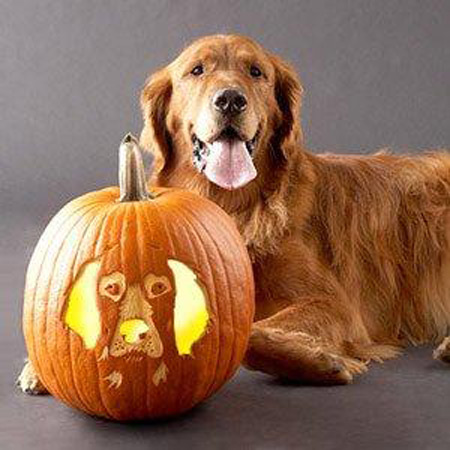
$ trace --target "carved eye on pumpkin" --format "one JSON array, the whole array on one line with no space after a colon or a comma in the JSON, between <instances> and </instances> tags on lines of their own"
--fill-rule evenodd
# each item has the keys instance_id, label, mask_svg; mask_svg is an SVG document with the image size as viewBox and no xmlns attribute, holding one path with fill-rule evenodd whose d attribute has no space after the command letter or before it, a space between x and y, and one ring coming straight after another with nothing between
<instances>
[{"instance_id":1,"label":"carved eye on pumpkin","mask_svg":"<svg viewBox=\"0 0 450 450\"><path fill-rule=\"evenodd\" d=\"M99 286L99 293L109 298L115 302L119 301L123 295L126 289L126 281L125 276L119 272L115 272L111 274L104 276L101 280Z\"/></svg>"},{"instance_id":2,"label":"carved eye on pumpkin","mask_svg":"<svg viewBox=\"0 0 450 450\"><path fill-rule=\"evenodd\" d=\"M165 276L157 276L153 274L148 274L144 281L146 293L149 298L154 298L166 293L172 290L172 288L169 279Z\"/></svg>"}]
</instances>

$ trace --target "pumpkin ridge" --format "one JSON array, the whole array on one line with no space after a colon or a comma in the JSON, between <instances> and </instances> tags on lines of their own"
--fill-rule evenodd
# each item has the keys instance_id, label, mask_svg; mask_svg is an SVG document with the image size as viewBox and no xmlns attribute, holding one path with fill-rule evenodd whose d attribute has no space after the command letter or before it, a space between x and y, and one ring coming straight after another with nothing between
<instances>
[{"instance_id":1,"label":"pumpkin ridge","mask_svg":"<svg viewBox=\"0 0 450 450\"><path fill-rule=\"evenodd\" d=\"M241 322L237 319L242 316L244 312L246 316L250 317L250 321L249 325L251 328L253 322L255 306L254 302L248 304L249 308L243 312L242 309L236 310L234 302L231 302L232 306L233 328L236 341L237 333L242 331L240 327L235 326L235 324ZM241 247L239 254L240 259L245 260L247 264L245 264L246 279L251 279L250 292L251 296L254 297L254 285L253 274L251 270L251 263L248 254L245 250L245 247ZM235 224L228 221L223 221L221 224L226 232L220 234L229 243L231 243L230 237L234 234L233 241L235 238L242 239L237 229L234 225ZM208 217L211 224L215 224L216 222L211 209L205 212L208 216ZM243 353L246 349L248 344L249 335L247 339L243 344ZM233 366L233 359L231 359L229 366ZM218 249L221 254L221 248L219 245ZM242 338L237 341L242 343ZM235 350L235 355L239 353L239 352ZM231 270L235 271L234 266ZM244 301L244 307L247 306ZM229 377L233 374L229 373ZM223 258L221 258L222 262Z\"/></svg>"},{"instance_id":2,"label":"pumpkin ridge","mask_svg":"<svg viewBox=\"0 0 450 450\"><path fill-rule=\"evenodd\" d=\"M127 246L130 246L130 240L135 238L135 229L127 238L127 232L133 223L133 202L122 202L119 198L119 204L122 205L123 213L119 222L120 223L119 234L119 267L122 268L127 260L125 253ZM128 383L127 391L128 395L127 396L130 400L130 408L134 408L134 399L133 382ZM127 286L127 290L130 289L131 281L127 276L123 269L120 271L125 275ZM120 411L116 411L114 407L114 417L120 418ZM122 382L121 388L126 388ZM124 242L126 238L128 242ZM129 227L127 231L126 226Z\"/></svg>"},{"instance_id":3,"label":"pumpkin ridge","mask_svg":"<svg viewBox=\"0 0 450 450\"><path fill-rule=\"evenodd\" d=\"M157 206L156 201L152 200L149 202L135 202L133 205L135 209L137 218L144 218L136 221L138 230L136 234L142 238L144 235L146 242L152 242L157 240L160 244L161 233L158 229L159 220L155 220L151 221L148 212L151 211L154 213ZM159 362L157 365L155 359L147 358L145 367L147 380L151 379L149 374L154 372L150 382L144 384L145 395L145 399L147 410L151 410L158 400L152 402L152 398L149 392L149 386L154 383L153 379L155 372L154 367L163 364L165 365L164 359L168 350L166 345L163 355L157 358ZM142 245L138 245L137 252L141 279L148 275L147 269L143 268L145 259L145 255L142 251ZM157 317L158 313L161 309L161 304L162 300L156 298L150 303L155 312L155 317ZM152 393L160 401L162 394L160 389ZM155 318L155 327L159 320ZM157 326L158 332L162 329Z\"/></svg>"},{"instance_id":4,"label":"pumpkin ridge","mask_svg":"<svg viewBox=\"0 0 450 450\"><path fill-rule=\"evenodd\" d=\"M90 208L81 216L78 219L71 227L64 239L59 246L58 251L53 260L53 264L57 264L63 250L66 244L66 240L69 235L73 233L76 228L81 224L83 225L83 236L77 246L79 248L81 240L83 239L85 233L90 225L89 219L92 212L100 208L102 206L95 205ZM55 332L56 331L55 327L49 327L47 326L49 314L54 312L50 310L58 311L58 304L53 308L49 301L47 301L46 310L45 341L46 351L49 352L49 342L53 341L48 339L49 331ZM73 386L77 397L80 403L85 407L88 412L89 409L88 404L80 393L73 375L73 368L71 347L70 343L69 352L69 357L71 368L71 377L73 381ZM48 358L54 377L56 383L61 386L61 381L56 375L55 370L55 366L61 367L57 357L53 361L53 357ZM48 291L52 293L53 283L53 278L48 285ZM54 303L58 302L58 296L55 295ZM69 341L71 342L71 334L69 334ZM56 372L60 373L60 369ZM46 297L49 296L47 292Z\"/></svg>"},{"instance_id":5,"label":"pumpkin ridge","mask_svg":"<svg viewBox=\"0 0 450 450\"><path fill-rule=\"evenodd\" d=\"M206 397L209 397L211 394L211 389L214 383L218 373L218 369L221 362L220 354L221 342L222 331L221 330L221 324L218 320L217 325L217 331L218 341L216 346L217 350L215 353L215 363L214 376L211 377L211 381L208 383L208 387L205 392ZM201 221L197 219L195 215L192 215L191 211L185 209L185 214L191 215L191 220L193 219L199 226L204 232L204 234L212 244L216 244L213 239L208 230ZM219 302L216 301L216 310L220 311L222 305L219 305ZM229 289L227 276L226 278L226 289L223 290L227 293ZM213 280L213 284L216 292L219 290L214 279ZM220 261L220 265L222 268L222 272L226 274L222 261ZM216 254L219 255L219 252L217 252L217 246L213 245L216 250ZM189 196L185 196L186 198ZM224 302L225 304L228 302Z\"/></svg>"},{"instance_id":6,"label":"pumpkin ridge","mask_svg":"<svg viewBox=\"0 0 450 450\"><path fill-rule=\"evenodd\" d=\"M30 312L31 318L27 319L30 325L24 323L24 327L32 340L32 353L34 357L34 363L38 373L41 374L43 373L36 348L35 323L36 311L36 296L44 264L53 241L49 242L49 237L53 234L59 234L63 228L84 206L82 204L78 209L74 210L69 216L65 217L59 213L47 226L35 249L29 265L31 268L38 263L38 270L33 279L33 291L31 300L27 294L26 296L26 304L30 303L31 307ZM30 282L27 270L27 289ZM53 233L53 227L57 228ZM37 259L38 255L42 258ZM66 396L62 395L60 396L63 398ZM60 219L59 223L56 219ZM40 253L43 253L41 257ZM34 257L36 254L36 260Z\"/></svg>"},{"instance_id":7,"label":"pumpkin ridge","mask_svg":"<svg viewBox=\"0 0 450 450\"><path fill-rule=\"evenodd\" d=\"M153 242L158 242L159 247L161 244L161 249L166 248L169 238L166 233L166 229L161 230L159 225L161 224L157 203L154 199L149 202L134 203L138 217L144 219L138 221L139 233L141 239L144 235L147 245L152 245ZM148 388L154 384L154 380L155 374L163 364L168 371L170 366L169 377L172 377L172 374L174 365L172 361L167 361L167 356L171 350L170 346L166 342L164 352L159 358L151 360L146 359L146 372L148 379L152 373L150 382L145 384L145 396L147 409L153 409L155 404L163 402L166 398L168 394L166 388L159 388L153 392L153 402L152 399L152 393ZM160 326L165 326L167 322L160 320L160 311L164 310L167 299L155 298L149 301L155 313L155 325L160 333L164 329ZM144 264L140 264L142 278L148 275L147 268L143 269ZM144 252L138 252L141 263L146 259ZM158 217L151 218L150 212ZM169 320L173 320L173 313L171 316ZM163 258L167 257L165 251ZM143 246L139 246L141 250ZM157 194L153 197L156 198Z\"/></svg>"},{"instance_id":8,"label":"pumpkin ridge","mask_svg":"<svg viewBox=\"0 0 450 450\"><path fill-rule=\"evenodd\" d=\"M172 225L173 216L170 210L169 210L163 205L157 203L156 208L158 215L159 222L164 225L165 232L170 242L171 251L170 254L176 253L176 247L180 246L176 244L177 240L177 234L175 229ZM183 374L184 370L183 357L177 358L177 373L182 375L177 375L177 383L172 391L176 392L181 390L180 387L185 379ZM174 328L175 324L175 320L174 309L172 310L173 332L173 337L174 341L176 337ZM176 402L177 408L183 399L179 396ZM175 223L180 219L176 217L174 223ZM176 347L176 342L174 342L175 347ZM175 301L173 306L175 307Z\"/></svg>"},{"instance_id":9,"label":"pumpkin ridge","mask_svg":"<svg viewBox=\"0 0 450 450\"><path fill-rule=\"evenodd\" d=\"M217 258L220 262L222 268L222 272L226 274L225 279L226 289L224 289L225 293L230 291L229 280L228 272L221 256L220 250L217 244L210 234L208 230L202 221L198 219L195 213L194 213L189 210L185 210L185 214L190 215L193 221L196 221L197 225L204 230L205 234L213 245L219 258ZM215 364L214 377L212 377L208 387L206 391L206 396L209 397L214 391L214 387L219 369L220 364L222 361L220 357L221 339L221 325L218 320L217 326L219 339L219 345L217 345L216 360ZM231 351L230 354L230 358L227 364L227 369L231 359ZM234 345L235 337L233 332L233 343ZM223 305L217 305L218 310ZM217 226L218 224L216 221L213 226ZM230 302L222 302L226 305ZM234 322L232 315L232 322Z\"/></svg>"},{"instance_id":10,"label":"pumpkin ridge","mask_svg":"<svg viewBox=\"0 0 450 450\"><path fill-rule=\"evenodd\" d=\"M107 247L109 243L109 236L104 237L104 230L111 219L114 223L121 218L121 212L123 215L123 209L114 207L109 210L105 216L100 228L100 231L96 243L93 257L99 256L100 249L104 246ZM102 387L101 379L103 379L105 374L102 371L100 367L99 357L100 357L98 348L94 350L95 357L95 364L98 382L97 384L99 393L100 394L101 404L106 412L105 416L111 418L115 417L105 401L105 395L104 391Z\"/></svg>"},{"instance_id":11,"label":"pumpkin ridge","mask_svg":"<svg viewBox=\"0 0 450 450\"><path fill-rule=\"evenodd\" d=\"M88 232L92 225L97 225L97 224L94 218L87 226L84 230L82 235L79 240L77 249L71 268L72 275L71 279L74 280L77 278L77 274L75 272L79 273L82 267L96 256L92 255L88 258L84 262L80 264L79 257L80 259L80 249L84 248L86 237L89 235ZM68 348L71 365L71 372L74 385L77 391L80 396L80 391L76 381L73 369L73 333L69 333L69 337ZM97 214L101 211L105 211L108 205L101 205L98 212L92 214ZM104 212L102 218L100 219L102 223L109 212ZM102 404L102 397L99 389L99 398ZM94 349L93 353L94 355L94 360L96 360L96 354ZM108 415L108 409L104 408L105 411ZM89 399L87 404L90 404ZM89 409L92 410L92 409L89 405ZM98 297L96 300L98 304ZM66 298L66 303L68 300ZM86 399L84 397L83 401ZM92 209L90 212L92 213Z\"/></svg>"},{"instance_id":12,"label":"pumpkin ridge","mask_svg":"<svg viewBox=\"0 0 450 450\"><path fill-rule=\"evenodd\" d=\"M105 233L106 226L110 217L114 215L114 219L118 214L119 208L118 209L119 204L114 204L106 203L104 207L109 209L109 210L105 216L99 228L99 230L95 245L94 251L92 257L94 258L98 256L100 251L100 243L102 242L103 236L104 231Z\"/></svg>"},{"instance_id":13,"label":"pumpkin ridge","mask_svg":"<svg viewBox=\"0 0 450 450\"><path fill-rule=\"evenodd\" d=\"M146 208L142 207L140 202L135 204L136 210L136 216L143 215L145 218L145 223L147 223L147 217L145 213ZM148 399L149 399L148 390L148 383L145 383L144 387L145 393L145 405L148 411L150 409ZM148 375L150 371L149 366L149 359L146 359L145 366L146 377L148 380ZM141 262L142 264L141 258L139 250L137 256L138 260L138 264L142 277ZM145 233L144 231L140 230L140 226L138 223L138 233Z\"/></svg>"},{"instance_id":14,"label":"pumpkin ridge","mask_svg":"<svg viewBox=\"0 0 450 450\"><path fill-rule=\"evenodd\" d=\"M187 242L191 250L190 253L195 255L194 256L195 261L184 261L174 258L186 265L198 275L201 272L197 269L200 265L198 261L197 251L197 247L192 245L191 239L191 235L197 236L196 232L189 233L187 229L193 229L192 225L187 221L186 217L182 216L177 216L177 222L184 225L177 227L177 233L174 233L177 238L182 230L187 238L183 241ZM209 318L208 319L208 326L211 319L211 310L212 312L211 303L214 301L217 305L215 291L214 294L214 298L212 299L209 291L207 291L208 303L207 305ZM192 346L191 351L192 353L196 343L198 343L207 332L205 329L202 336L195 341ZM183 358L195 358L194 354L183 356L179 355ZM184 374L182 369L182 375L180 376L180 380L184 380L187 378ZM191 393L190 403L192 403L196 390L194 390L194 394ZM173 215L171 211L167 209L166 213L169 217ZM206 289L207 284L199 278L199 280ZM195 262L195 271L191 266L192 262ZM184 400L181 396L178 403L182 403ZM208 262L208 269L210 272L210 267L208 259L205 260ZM204 360L209 360L209 355ZM175 316L174 318L174 327L175 325ZM174 337L176 338L176 333L174 333ZM201 247L203 246L200 239ZM213 283L214 285L214 280L212 278Z\"/></svg>"},{"instance_id":15,"label":"pumpkin ridge","mask_svg":"<svg viewBox=\"0 0 450 450\"><path fill-rule=\"evenodd\" d=\"M137 215L136 206L137 202L132 201L127 209L127 214L124 218L122 226L126 223L133 224L134 228L134 232L131 238L133 241L133 246L136 250L135 255L138 277L139 280L143 278L139 261L139 244L137 241L139 234L139 221ZM130 406L133 410L137 412L139 408L136 404L136 400L139 404L140 394L135 390L139 390L134 381L130 379L131 396ZM124 265L126 259L121 251L121 261ZM121 249L124 250L126 247L121 245ZM122 228L122 235L125 234ZM145 199L140 201L146 201Z\"/></svg>"},{"instance_id":16,"label":"pumpkin ridge","mask_svg":"<svg viewBox=\"0 0 450 450\"><path fill-rule=\"evenodd\" d=\"M158 201L156 197L152 204L154 213L157 217L157 222L163 226L165 235L170 249L167 253L174 254L175 252L175 248L172 236L168 228L167 223L165 219L163 219L162 205ZM147 224L150 229L152 224L148 216L148 208L143 208ZM180 360L171 361L172 366L176 364L176 372L178 373L182 364ZM179 388L180 381L173 390L170 391L175 394ZM149 397L147 397L147 406L148 408Z\"/></svg>"},{"instance_id":17,"label":"pumpkin ridge","mask_svg":"<svg viewBox=\"0 0 450 450\"><path fill-rule=\"evenodd\" d=\"M115 210L116 214L114 217L114 225L113 230L118 230L119 236L119 240L118 244L119 248L119 255L120 267L126 259L124 253L125 249L124 240L124 229L127 224L132 222L129 218L130 213L132 212L133 204L132 202L119 202L114 205L118 208ZM113 418L120 420L121 413L120 408L118 410L113 403L113 405L109 405L105 401L105 405ZM108 375L104 371L99 379L99 384L100 390L104 381ZM111 235L109 235L104 239L108 245L111 241ZM108 345L109 346L113 340L109 340ZM98 364L100 374L102 372ZM109 245L104 246L109 248ZM130 282L127 279L127 284Z\"/></svg>"},{"instance_id":18,"label":"pumpkin ridge","mask_svg":"<svg viewBox=\"0 0 450 450\"><path fill-rule=\"evenodd\" d=\"M204 258L207 264L208 272L208 277L210 281L214 288L213 296L208 291L208 297L209 301L208 308L209 315L208 326L209 326L213 310L215 309L217 311L219 307L217 300L217 287L212 273L211 266L210 258L204 248L203 241L198 232L192 224L184 216L182 219L184 222L183 226L191 230L191 234L194 235L199 243L204 255ZM209 388L205 389L206 384L204 382L201 391L199 387L196 391L196 394L199 395L199 392L203 392L203 396L207 392ZM211 356L211 351L214 347L212 341L208 346L208 357L204 359L210 360ZM220 343L220 324L218 324L217 334L219 339L215 339ZM200 282L205 286L210 285L207 283L199 277ZM218 356L215 359L215 366L218 362ZM213 309L211 303L214 303L215 307ZM194 248L197 253L197 249L191 245L191 248ZM198 342L201 338L200 337L193 345ZM191 243L191 239L188 239L188 242ZM208 332L206 329L204 334ZM221 346L217 345L217 349ZM187 210L184 210L185 215Z\"/></svg>"},{"instance_id":19,"label":"pumpkin ridge","mask_svg":"<svg viewBox=\"0 0 450 450\"><path fill-rule=\"evenodd\" d=\"M145 226L148 221L144 221L144 225L137 219L146 208L141 205L143 204L139 202L134 204L136 221L137 223L137 230L136 235L140 236L146 234ZM140 273L140 278L143 278L145 275L142 270L142 258L139 249L138 245L137 257L138 261L138 265ZM146 408L149 409L147 401L149 397L148 388L148 383L144 383L145 400ZM150 363L150 359L148 357L145 362L145 370L146 378L149 379L148 375L150 371L149 367ZM146 214L145 217L147 219Z\"/></svg>"},{"instance_id":20,"label":"pumpkin ridge","mask_svg":"<svg viewBox=\"0 0 450 450\"><path fill-rule=\"evenodd\" d=\"M244 245L239 248L236 245L236 251L239 251L239 259L246 262L242 266L245 273L244 278L249 280L249 284L244 287L247 287L247 293L243 297L249 296L254 298L254 282L251 261ZM241 323L240 318L244 315L249 318L248 326L251 327L253 323L255 308L255 302L242 302L245 309L244 310L240 308L238 310L234 309L233 319L233 323ZM220 235L229 242L242 238L233 221L223 221L222 226L225 232ZM246 340L242 341L242 338L237 341L241 343L241 348L240 352L236 351L234 355L244 354L248 345L249 335L248 335ZM212 209L205 211L211 223L215 223L215 218ZM242 325L239 327L233 327L235 333L239 332L243 332Z\"/></svg>"}]
</instances>

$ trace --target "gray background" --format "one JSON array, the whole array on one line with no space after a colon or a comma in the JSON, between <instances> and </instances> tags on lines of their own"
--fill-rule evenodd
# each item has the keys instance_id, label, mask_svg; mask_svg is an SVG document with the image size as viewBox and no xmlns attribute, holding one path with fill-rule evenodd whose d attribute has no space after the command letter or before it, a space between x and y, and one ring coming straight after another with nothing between
<instances>
[{"instance_id":1,"label":"gray background","mask_svg":"<svg viewBox=\"0 0 450 450\"><path fill-rule=\"evenodd\" d=\"M35 243L49 217L73 196L116 182L116 159L118 143L127 130L138 133L142 127L137 95L148 73L173 59L179 50L195 37L218 32L236 32L249 35L292 62L301 75L306 92L302 119L307 145L316 151L365 152L388 145L398 152L450 145L450 1L351 1L347 0L273 1L150 1L0 0L0 384L0 446L3 450L27 448L126 448L174 447L209 448L336 448L450 448L450 370L431 361L429 349L410 351L405 358L377 367L351 387L324 389L283 385L244 370L212 400L181 419L165 423L125 426L92 420L55 402L50 398L30 399L13 390L12 382L21 365L24 349L20 328L21 298L26 264Z\"/></svg>"}]
</instances>

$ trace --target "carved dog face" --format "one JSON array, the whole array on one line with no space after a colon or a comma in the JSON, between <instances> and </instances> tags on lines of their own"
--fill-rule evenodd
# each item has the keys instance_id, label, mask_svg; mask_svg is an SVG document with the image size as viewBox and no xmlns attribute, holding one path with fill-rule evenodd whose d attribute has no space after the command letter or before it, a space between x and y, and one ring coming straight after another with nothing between
<instances>
[{"instance_id":1,"label":"carved dog face","mask_svg":"<svg viewBox=\"0 0 450 450\"><path fill-rule=\"evenodd\" d=\"M161 331L167 335L167 330L158 330L153 317L155 308L159 302L170 301L174 306L172 323L176 344L179 354L190 354L191 346L203 335L208 321L207 300L206 292L196 279L196 274L185 264L176 260L168 260L167 264L175 282L173 287L169 276L149 272L140 281L135 278L130 281L123 272L117 270L109 274L101 275L101 262L97 260L87 263L82 269L70 292L64 318L65 324L82 338L87 349L92 349L97 345L102 331L102 313L108 317L107 311L112 311L117 319L112 324L112 338L102 352L101 359L111 357L120 357L132 354L139 359L145 356L158 359L165 352ZM99 308L100 303L105 307Z\"/></svg>"},{"instance_id":2,"label":"carved dog face","mask_svg":"<svg viewBox=\"0 0 450 450\"><path fill-rule=\"evenodd\" d=\"M153 358L161 357L163 350L163 344L157 329L152 318L153 312L151 300L171 291L172 287L167 277L151 273L146 276L143 283L128 285L124 274L120 272L115 272L101 278L99 285L99 294L119 305L119 317L109 351L110 356L122 356L130 352L143 352Z\"/></svg>"}]
</instances>

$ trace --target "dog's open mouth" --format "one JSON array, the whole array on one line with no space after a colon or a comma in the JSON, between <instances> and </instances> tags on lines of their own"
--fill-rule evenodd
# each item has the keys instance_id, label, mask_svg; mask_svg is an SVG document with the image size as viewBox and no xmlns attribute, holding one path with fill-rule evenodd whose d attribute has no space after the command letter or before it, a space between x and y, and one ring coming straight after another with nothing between
<instances>
[{"instance_id":1,"label":"dog's open mouth","mask_svg":"<svg viewBox=\"0 0 450 450\"><path fill-rule=\"evenodd\" d=\"M211 143L201 141L195 134L192 136L193 150L193 162L197 169L201 172L213 183L225 189L231 190L239 188L245 185L255 178L257 174L252 158L258 137L258 131L251 140L244 141L233 127L226 127Z\"/></svg>"}]
</instances>

